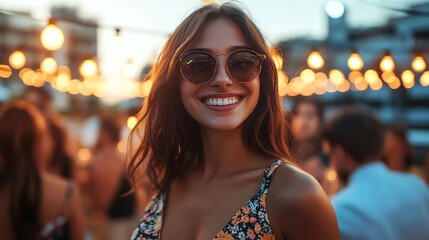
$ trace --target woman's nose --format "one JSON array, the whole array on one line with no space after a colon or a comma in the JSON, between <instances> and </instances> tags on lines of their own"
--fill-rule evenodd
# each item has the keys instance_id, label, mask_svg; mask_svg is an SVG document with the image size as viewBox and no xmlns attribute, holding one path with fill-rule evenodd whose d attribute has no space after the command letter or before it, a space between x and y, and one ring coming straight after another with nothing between
<instances>
[{"instance_id":1,"label":"woman's nose","mask_svg":"<svg viewBox=\"0 0 429 240\"><path fill-rule=\"evenodd\" d=\"M212 86L225 87L230 86L233 84L233 80L231 78L228 73L226 62L226 56L225 56L222 55L217 57L217 62L215 75L212 80L211 83Z\"/></svg>"}]
</instances>

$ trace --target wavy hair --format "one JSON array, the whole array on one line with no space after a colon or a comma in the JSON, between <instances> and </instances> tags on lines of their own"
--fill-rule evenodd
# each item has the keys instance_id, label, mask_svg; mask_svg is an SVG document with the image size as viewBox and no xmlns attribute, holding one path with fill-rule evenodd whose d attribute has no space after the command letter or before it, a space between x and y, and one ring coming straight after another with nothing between
<instances>
[{"instance_id":1,"label":"wavy hair","mask_svg":"<svg viewBox=\"0 0 429 240\"><path fill-rule=\"evenodd\" d=\"M166 191L170 183L175 179L185 173L191 164L201 162L203 150L199 124L188 114L183 105L180 97L179 82L181 76L178 70L178 59L195 45L207 22L220 18L224 18L233 22L238 26L251 48L260 53L270 56L270 51L260 31L248 16L238 7L230 2L222 5L209 5L199 8L188 16L178 27L167 41L154 66L146 78L153 81L152 88L138 115L139 122L130 135L129 142L132 142L132 136L140 135L141 141L136 149L131 155L128 165L128 173L136 187L140 174L147 175L155 188L161 191ZM282 159L293 162L286 141L286 134L289 130L280 101L277 84L278 80L277 71L272 58L268 57L263 64L260 76L260 91L259 100L255 109L242 125L242 135L245 146L251 151L272 158Z\"/></svg>"},{"instance_id":2,"label":"wavy hair","mask_svg":"<svg viewBox=\"0 0 429 240\"><path fill-rule=\"evenodd\" d=\"M36 108L28 103L25 102L9 103L2 107L0 111L0 191L2 195L8 190L7 196L9 196L10 206L10 217L14 234L17 239L38 239L39 233L41 227L39 221L39 213L41 201L41 178L38 168L36 158L36 146L39 140L40 132L37 122L42 117Z\"/></svg>"}]
</instances>

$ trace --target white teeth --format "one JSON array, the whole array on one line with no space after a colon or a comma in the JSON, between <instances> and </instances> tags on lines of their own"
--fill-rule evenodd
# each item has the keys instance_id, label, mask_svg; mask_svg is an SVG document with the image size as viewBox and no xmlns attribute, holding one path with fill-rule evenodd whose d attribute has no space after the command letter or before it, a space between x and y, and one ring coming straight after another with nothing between
<instances>
[{"instance_id":1,"label":"white teeth","mask_svg":"<svg viewBox=\"0 0 429 240\"><path fill-rule=\"evenodd\" d=\"M235 104L239 102L239 97L231 97L227 98L208 98L205 100L205 104L212 106L222 106L231 105Z\"/></svg>"}]
</instances>

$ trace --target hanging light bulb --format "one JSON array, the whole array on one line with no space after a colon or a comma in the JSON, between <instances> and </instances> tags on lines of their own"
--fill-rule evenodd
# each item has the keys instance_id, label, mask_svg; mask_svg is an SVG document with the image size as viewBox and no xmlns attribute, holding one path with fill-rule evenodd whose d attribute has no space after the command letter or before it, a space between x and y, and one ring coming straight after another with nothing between
<instances>
[{"instance_id":1,"label":"hanging light bulb","mask_svg":"<svg viewBox=\"0 0 429 240\"><path fill-rule=\"evenodd\" d=\"M421 85L425 87L429 86L429 71L425 71L422 75L420 79L420 81Z\"/></svg>"},{"instance_id":2,"label":"hanging light bulb","mask_svg":"<svg viewBox=\"0 0 429 240\"><path fill-rule=\"evenodd\" d=\"M15 50L10 56L9 59L10 66L11 66L15 69L20 69L24 66L26 62L26 58L23 52L19 50Z\"/></svg>"},{"instance_id":3,"label":"hanging light bulb","mask_svg":"<svg viewBox=\"0 0 429 240\"><path fill-rule=\"evenodd\" d=\"M87 59L81 64L79 70L81 75L86 78L89 77L95 76L98 72L98 68L97 64L94 60L90 59Z\"/></svg>"},{"instance_id":4,"label":"hanging light bulb","mask_svg":"<svg viewBox=\"0 0 429 240\"><path fill-rule=\"evenodd\" d=\"M386 53L386 54L382 59L380 63L380 69L385 72L390 72L394 70L395 69L395 65L394 61L392 57L389 53Z\"/></svg>"},{"instance_id":5,"label":"hanging light bulb","mask_svg":"<svg viewBox=\"0 0 429 240\"><path fill-rule=\"evenodd\" d=\"M47 49L53 51L58 49L63 45L64 41L64 35L61 29L60 30L56 24L56 20L52 18L50 18L48 24L42 32L41 35L41 41L43 46Z\"/></svg>"},{"instance_id":6,"label":"hanging light bulb","mask_svg":"<svg viewBox=\"0 0 429 240\"><path fill-rule=\"evenodd\" d=\"M359 71L363 68L364 64L363 60L362 59L359 54L355 51L350 55L350 56L347 62L347 64L350 70L355 71Z\"/></svg>"},{"instance_id":7,"label":"hanging light bulb","mask_svg":"<svg viewBox=\"0 0 429 240\"><path fill-rule=\"evenodd\" d=\"M420 72L419 73L424 71L426 68L426 63L423 57L420 56L416 56L412 62L411 67L412 65L412 69L416 72Z\"/></svg>"},{"instance_id":8,"label":"hanging light bulb","mask_svg":"<svg viewBox=\"0 0 429 240\"><path fill-rule=\"evenodd\" d=\"M317 70L321 69L324 65L324 60L320 53L318 51L315 51L311 52L307 60L307 63L309 67L315 70Z\"/></svg>"},{"instance_id":9,"label":"hanging light bulb","mask_svg":"<svg viewBox=\"0 0 429 240\"><path fill-rule=\"evenodd\" d=\"M53 74L55 73L57 68L57 64L55 60L56 59L50 58L52 57L47 57L41 62L40 67L43 73L48 74Z\"/></svg>"}]
</instances>

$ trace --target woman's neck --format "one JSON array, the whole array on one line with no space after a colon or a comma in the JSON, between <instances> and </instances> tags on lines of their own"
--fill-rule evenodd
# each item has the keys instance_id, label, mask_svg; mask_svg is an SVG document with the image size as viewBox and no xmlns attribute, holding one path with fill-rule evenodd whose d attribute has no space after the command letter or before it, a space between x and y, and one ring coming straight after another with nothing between
<instances>
[{"instance_id":1,"label":"woman's neck","mask_svg":"<svg viewBox=\"0 0 429 240\"><path fill-rule=\"evenodd\" d=\"M202 178L205 180L210 180L219 177L223 177L245 170L243 167L251 165L252 162L261 162L262 164L263 157L259 156L255 153L251 152L244 144L242 137L242 128L238 128L230 131L220 131L208 129L202 129L203 155Z\"/></svg>"}]
</instances>

